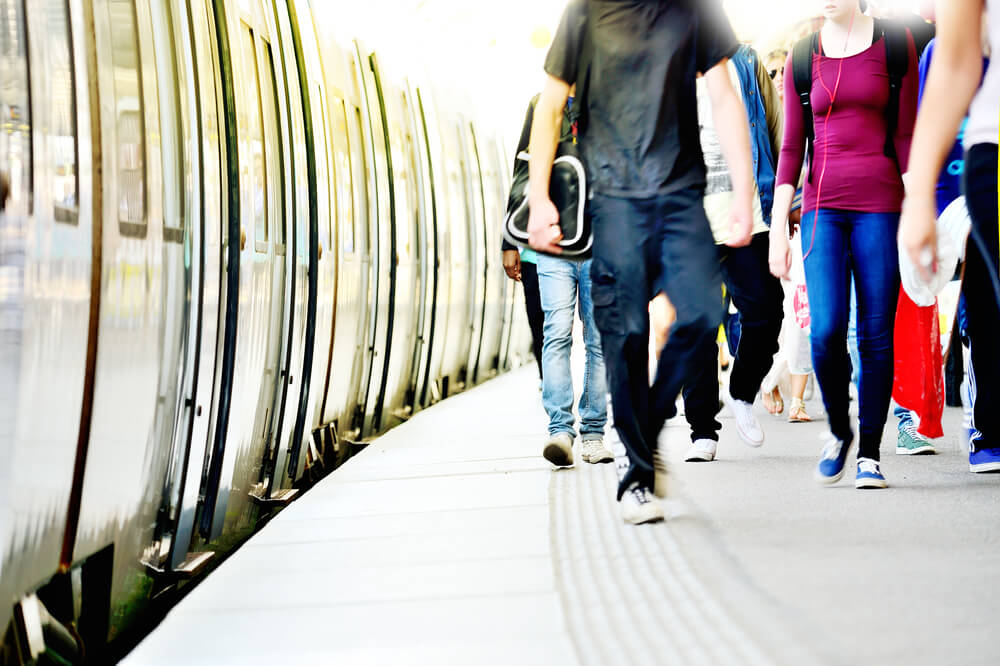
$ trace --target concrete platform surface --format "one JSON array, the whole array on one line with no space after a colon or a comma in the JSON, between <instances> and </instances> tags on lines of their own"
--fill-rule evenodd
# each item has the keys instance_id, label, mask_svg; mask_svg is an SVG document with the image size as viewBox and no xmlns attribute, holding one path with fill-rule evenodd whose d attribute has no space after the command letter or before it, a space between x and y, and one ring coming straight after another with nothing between
<instances>
[{"instance_id":1,"label":"concrete platform surface","mask_svg":"<svg viewBox=\"0 0 1000 666\"><path fill-rule=\"evenodd\" d=\"M667 521L654 526L628 527L620 519L614 496L623 450L611 433L619 464L587 465L554 472L540 455L546 428L535 369L524 368L442 402L380 438L282 512L181 601L124 662L128 664L828 664L998 664L1000 644L993 620L1000 575L1000 476L972 476L958 443L959 410L948 410L938 456L896 456L894 422L888 423L882 459L890 490L856 491L851 470L834 488L821 488L811 479L824 422L795 426L758 408L768 439L758 450L743 447L727 414L716 463L683 463L688 436L683 417L669 423L660 440L670 466Z\"/></svg>"}]
</instances>

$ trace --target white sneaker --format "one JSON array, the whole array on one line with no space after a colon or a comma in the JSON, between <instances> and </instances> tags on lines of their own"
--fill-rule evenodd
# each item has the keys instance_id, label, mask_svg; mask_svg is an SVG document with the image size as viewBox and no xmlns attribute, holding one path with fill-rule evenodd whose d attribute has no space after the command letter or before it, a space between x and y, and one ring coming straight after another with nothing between
<instances>
[{"instance_id":1,"label":"white sneaker","mask_svg":"<svg viewBox=\"0 0 1000 666\"><path fill-rule=\"evenodd\" d=\"M703 438L694 441L688 451L685 457L685 461L690 462L709 462L715 459L717 448L717 442L710 439Z\"/></svg>"},{"instance_id":2,"label":"white sneaker","mask_svg":"<svg viewBox=\"0 0 1000 666\"><path fill-rule=\"evenodd\" d=\"M733 398L727 386L722 388L721 393L723 401L735 417L739 435L746 445L753 447L760 447L764 441L764 433L753 411L753 404Z\"/></svg>"},{"instance_id":3,"label":"white sneaker","mask_svg":"<svg viewBox=\"0 0 1000 666\"><path fill-rule=\"evenodd\" d=\"M664 513L662 507L649 489L642 487L636 482L627 489L621 500L622 518L628 523L636 525L645 523L656 522L664 520Z\"/></svg>"},{"instance_id":4,"label":"white sneaker","mask_svg":"<svg viewBox=\"0 0 1000 666\"><path fill-rule=\"evenodd\" d=\"M590 463L597 463L608 462L614 460L614 456L611 451L605 447L602 439L590 439L582 441L581 454L584 461Z\"/></svg>"},{"instance_id":5,"label":"white sneaker","mask_svg":"<svg viewBox=\"0 0 1000 666\"><path fill-rule=\"evenodd\" d=\"M573 454L572 447L574 438L567 433L563 432L552 435L547 442L543 450L543 456L554 465L558 467L567 467L573 465Z\"/></svg>"}]
</instances>

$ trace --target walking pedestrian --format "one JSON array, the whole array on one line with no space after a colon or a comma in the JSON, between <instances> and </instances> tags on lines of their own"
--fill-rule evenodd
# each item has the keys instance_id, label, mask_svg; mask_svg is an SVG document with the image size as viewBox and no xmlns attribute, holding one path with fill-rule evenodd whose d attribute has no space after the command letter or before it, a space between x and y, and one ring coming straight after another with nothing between
<instances>
[{"instance_id":1,"label":"walking pedestrian","mask_svg":"<svg viewBox=\"0 0 1000 666\"><path fill-rule=\"evenodd\" d=\"M729 164L734 190L728 246L739 247L749 244L752 223L751 202L753 195L748 127L745 110L730 81L725 61L736 53L738 42L719 1L622 3L611 0L573 0L566 9L545 62L547 79L536 109L531 141L529 230L532 248L558 253L559 216L547 192L562 110L571 85L576 84L581 112L579 134L591 190L590 209L594 229L593 294L595 320L600 330L617 431L628 452L630 465L618 487L625 522L642 523L663 519L663 509L654 498L654 454L662 424L676 412L675 401L683 382L691 375L699 346L714 338L722 316L720 270L711 230L704 211L705 166L699 143L695 75L704 73L723 150ZM661 355L652 388L648 376L649 301L662 290L676 309L677 317Z\"/></svg>"}]
</instances>

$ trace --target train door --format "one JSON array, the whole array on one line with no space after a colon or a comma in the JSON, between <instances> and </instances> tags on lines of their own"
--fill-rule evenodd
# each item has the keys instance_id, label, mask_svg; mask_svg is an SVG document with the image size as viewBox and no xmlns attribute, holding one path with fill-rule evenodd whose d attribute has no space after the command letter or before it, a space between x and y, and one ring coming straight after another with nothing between
<instances>
[{"instance_id":1,"label":"train door","mask_svg":"<svg viewBox=\"0 0 1000 666\"><path fill-rule=\"evenodd\" d=\"M442 398L465 387L471 343L475 326L473 321L476 281L473 269L475 248L469 221L472 213L467 192L468 182L457 123L452 116L442 115L439 119L439 135L443 146L449 208L449 223L447 229L450 252L449 308L447 334L447 349L442 368Z\"/></svg>"},{"instance_id":2,"label":"train door","mask_svg":"<svg viewBox=\"0 0 1000 666\"><path fill-rule=\"evenodd\" d=\"M328 267L333 260L323 260L323 247L330 244L329 157L325 117L323 81L317 46L310 18L310 9L300 1L291 0L286 3L274 3L286 74L288 107L292 119L296 166L296 201L299 211L296 228L296 296L297 300L296 333L293 339L293 363L291 372L300 377L297 383L289 376L289 390L271 483L270 499L282 494L304 473L309 452L316 461L319 453L313 445L312 434L314 399L324 388L330 341L332 287ZM318 299L321 287L325 297L321 306Z\"/></svg>"},{"instance_id":3,"label":"train door","mask_svg":"<svg viewBox=\"0 0 1000 666\"><path fill-rule=\"evenodd\" d=\"M370 226L374 249L376 282L370 296L373 312L370 340L367 386L362 389L365 395L361 433L363 438L377 432L381 421L382 389L390 348L392 314L395 308L396 249L395 244L394 191L388 163L389 158L388 141L382 112L379 105L378 92L368 53L355 41L357 74L363 102L362 111L366 148L369 158L368 165L373 177L374 189L371 189Z\"/></svg>"},{"instance_id":4,"label":"train door","mask_svg":"<svg viewBox=\"0 0 1000 666\"><path fill-rule=\"evenodd\" d=\"M453 341L460 333L448 327L453 305L451 300L452 264L459 259L452 256L451 242L452 212L453 206L449 188L449 169L433 99L423 88L417 88L416 93L419 115L419 124L424 137L427 154L427 167L431 186L432 220L434 231L433 294L430 354L428 358L426 376L420 398L420 404L427 405L440 399L444 393L447 359L455 355Z\"/></svg>"},{"instance_id":5,"label":"train door","mask_svg":"<svg viewBox=\"0 0 1000 666\"><path fill-rule=\"evenodd\" d=\"M480 381L478 376L479 362L482 350L485 325L488 274L485 211L482 174L471 125L463 120L457 128L462 152L469 214L467 218L471 251L470 255L472 262L470 269L473 288L471 314L472 331L466 366L466 383L471 386Z\"/></svg>"},{"instance_id":6,"label":"train door","mask_svg":"<svg viewBox=\"0 0 1000 666\"><path fill-rule=\"evenodd\" d=\"M413 140L405 110L403 93L393 80L384 75L376 54L372 53L369 60L384 128L388 172L391 179L390 192L393 236L392 240L394 269L393 283L396 296L392 301L387 335L388 345L375 413L375 429L380 430L408 417L412 410L412 394L409 390L410 371L414 363L415 340L419 335L415 327L418 307L422 307L419 267L419 206L416 190Z\"/></svg>"},{"instance_id":7,"label":"train door","mask_svg":"<svg viewBox=\"0 0 1000 666\"><path fill-rule=\"evenodd\" d=\"M95 181L90 137L92 101L89 93L87 56L89 41L80 4L57 0L0 0L0 172L9 179L9 198L0 205L0 337L0 498L0 627L6 629L14 600L43 582L68 557L65 545L71 514L66 508L77 501L82 477L81 446L85 451L89 404L92 395L100 289L100 181Z\"/></svg>"},{"instance_id":8,"label":"train door","mask_svg":"<svg viewBox=\"0 0 1000 666\"><path fill-rule=\"evenodd\" d=\"M506 370L510 368L511 341L516 337L514 313L514 304L516 297L518 283L508 279L503 279L503 329L501 335L499 357L498 361L500 370ZM509 170L503 145L499 138L495 138L491 143L491 151L495 161L498 179L497 184L500 199L501 211L500 222L505 214L507 197L510 188L509 179Z\"/></svg>"},{"instance_id":9,"label":"train door","mask_svg":"<svg viewBox=\"0 0 1000 666\"><path fill-rule=\"evenodd\" d=\"M420 289L416 328L417 332L413 355L414 361L409 383L413 409L418 410L426 405L433 349L437 307L438 267L437 218L432 167L426 131L417 90L407 81L403 101L409 125L409 132L412 137L413 163L419 206L418 243L417 241Z\"/></svg>"},{"instance_id":10,"label":"train door","mask_svg":"<svg viewBox=\"0 0 1000 666\"><path fill-rule=\"evenodd\" d=\"M162 363L158 406L172 405L173 417L158 413L157 438L170 450L169 467L164 482L155 536L143 559L146 566L157 572L193 573L209 560L211 552L189 553L206 450L218 322L219 269L221 245L220 156L218 138L219 119L215 89L217 67L212 48L213 22L203 2L175 3L158 0L151 5L159 94L162 145L164 230L168 260L166 264L168 302L178 297L170 291L182 287L186 319L181 331L179 368ZM176 377L173 403L164 377ZM180 266L168 256L181 250Z\"/></svg>"},{"instance_id":11,"label":"train door","mask_svg":"<svg viewBox=\"0 0 1000 666\"><path fill-rule=\"evenodd\" d=\"M336 285L333 341L328 386L321 409L323 424L336 422L337 435L347 438L355 437L352 420L357 408L360 383L368 357L366 339L369 304L368 294L371 264L368 247L365 161L362 146L357 107L331 91L328 103L328 115L330 124L336 195L336 241L330 248L338 257ZM328 55L325 64L334 56Z\"/></svg>"},{"instance_id":12,"label":"train door","mask_svg":"<svg viewBox=\"0 0 1000 666\"><path fill-rule=\"evenodd\" d=\"M507 279L502 268L500 221L504 212L500 190L500 177L492 143L477 133L474 126L470 126L470 137L476 159L480 167L484 208L485 267L484 271L485 287L483 337L477 365L477 381L481 382L496 375L499 368L500 347L504 326L504 296Z\"/></svg>"},{"instance_id":13,"label":"train door","mask_svg":"<svg viewBox=\"0 0 1000 666\"><path fill-rule=\"evenodd\" d=\"M228 526L229 531L251 529L255 517L249 494L259 475L264 453L273 431L274 397L281 384L287 302L289 228L286 135L280 130L278 66L272 45L273 24L260 2L248 0L237 7L215 5L226 117L227 139L229 233L226 238L226 269L225 318L215 436L203 492L205 498L200 515L200 531L207 540L217 539Z\"/></svg>"}]
</instances>

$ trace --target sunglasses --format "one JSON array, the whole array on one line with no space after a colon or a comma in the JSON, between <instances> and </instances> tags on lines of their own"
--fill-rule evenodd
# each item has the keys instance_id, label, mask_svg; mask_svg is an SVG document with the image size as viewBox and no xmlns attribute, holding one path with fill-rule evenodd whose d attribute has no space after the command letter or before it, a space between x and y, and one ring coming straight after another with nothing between
<instances>
[{"instance_id":1,"label":"sunglasses","mask_svg":"<svg viewBox=\"0 0 1000 666\"><path fill-rule=\"evenodd\" d=\"M778 73L784 74L784 67L782 67L778 69L773 69L769 70L769 76L772 80L776 77Z\"/></svg>"}]
</instances>

